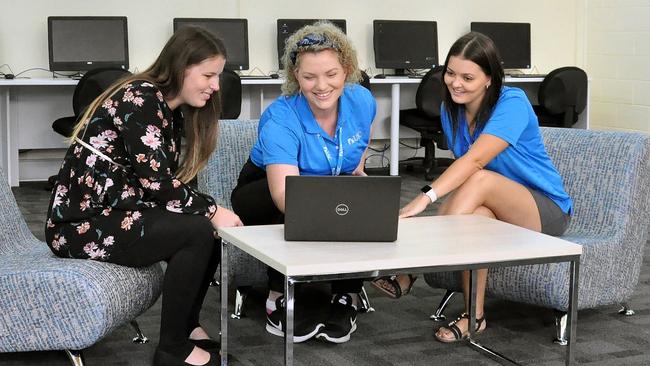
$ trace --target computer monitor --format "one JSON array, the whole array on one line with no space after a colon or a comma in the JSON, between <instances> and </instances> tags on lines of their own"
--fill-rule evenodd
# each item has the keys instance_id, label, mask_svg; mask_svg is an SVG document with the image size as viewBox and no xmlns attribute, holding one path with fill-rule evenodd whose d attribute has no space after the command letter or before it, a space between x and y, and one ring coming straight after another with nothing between
<instances>
[{"instance_id":1,"label":"computer monitor","mask_svg":"<svg viewBox=\"0 0 650 366\"><path fill-rule=\"evenodd\" d=\"M248 34L247 19L231 18L173 18L174 33L183 26L191 25L202 27L211 32L223 41L227 52L227 58L225 68L232 70L247 70L249 66Z\"/></svg>"},{"instance_id":2,"label":"computer monitor","mask_svg":"<svg viewBox=\"0 0 650 366\"><path fill-rule=\"evenodd\" d=\"M397 75L404 75L404 69L428 69L438 65L438 53L437 22L433 21L384 20L373 20L373 42L376 67L394 69Z\"/></svg>"},{"instance_id":3,"label":"computer monitor","mask_svg":"<svg viewBox=\"0 0 650 366\"><path fill-rule=\"evenodd\" d=\"M101 16L49 16L48 21L48 35L49 67L51 71L85 71L100 67L119 67L125 69L129 68L127 17Z\"/></svg>"},{"instance_id":4,"label":"computer monitor","mask_svg":"<svg viewBox=\"0 0 650 366\"><path fill-rule=\"evenodd\" d=\"M502 61L504 69L529 69L531 66L531 28L530 23L515 23L493 22L471 22L471 31L479 32L491 38L499 51Z\"/></svg>"},{"instance_id":5,"label":"computer monitor","mask_svg":"<svg viewBox=\"0 0 650 366\"><path fill-rule=\"evenodd\" d=\"M299 29L306 25L310 25L320 20L318 19L277 19L277 40L278 62L279 68L283 70L284 66L281 60L285 50L286 39ZM346 19L326 19L329 21L346 33Z\"/></svg>"}]
</instances>

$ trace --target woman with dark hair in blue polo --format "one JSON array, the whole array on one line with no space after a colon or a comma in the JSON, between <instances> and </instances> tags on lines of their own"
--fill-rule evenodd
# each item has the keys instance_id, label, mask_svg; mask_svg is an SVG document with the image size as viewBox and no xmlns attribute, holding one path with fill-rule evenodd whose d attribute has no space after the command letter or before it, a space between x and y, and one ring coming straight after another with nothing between
<instances>
[{"instance_id":1,"label":"woman with dark hair in blue polo","mask_svg":"<svg viewBox=\"0 0 650 366\"><path fill-rule=\"evenodd\" d=\"M572 209L572 200L565 191L561 177L547 154L541 137L537 118L526 95L521 89L503 86L504 73L496 47L491 39L479 33L472 32L463 36L453 44L445 60L444 89L444 102L441 108L441 121L447 140L456 160L441 176L422 188L422 192L399 212L402 218L416 215L440 197L448 195L438 211L439 215L468 214L481 215L550 235L561 236L568 226ZM463 271L463 289L467 309L459 318L440 328L434 336L441 342L453 342L466 338L468 334L467 302L469 290L469 271ZM415 279L411 274L376 279L373 284L391 296L396 297L408 293ZM477 331L482 332L487 326L484 314L484 300L488 269L480 269L478 273L476 311Z\"/></svg>"}]
</instances>

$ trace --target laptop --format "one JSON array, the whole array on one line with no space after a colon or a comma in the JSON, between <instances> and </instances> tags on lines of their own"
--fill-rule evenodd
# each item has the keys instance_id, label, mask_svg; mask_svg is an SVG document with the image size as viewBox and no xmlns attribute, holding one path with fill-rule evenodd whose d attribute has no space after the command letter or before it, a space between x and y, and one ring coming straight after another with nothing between
<instances>
[{"instance_id":1,"label":"laptop","mask_svg":"<svg viewBox=\"0 0 650 366\"><path fill-rule=\"evenodd\" d=\"M285 191L285 241L340 241L389 242L397 239L401 176L374 176L370 177L348 176L287 176Z\"/></svg>"}]
</instances>

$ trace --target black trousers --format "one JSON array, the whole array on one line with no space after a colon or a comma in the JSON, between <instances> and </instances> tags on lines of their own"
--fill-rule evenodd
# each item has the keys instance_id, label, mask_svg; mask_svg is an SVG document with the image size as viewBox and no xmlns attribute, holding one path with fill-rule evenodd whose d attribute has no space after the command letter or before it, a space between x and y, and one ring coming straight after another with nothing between
<instances>
[{"instance_id":1,"label":"black trousers","mask_svg":"<svg viewBox=\"0 0 650 366\"><path fill-rule=\"evenodd\" d=\"M145 234L141 239L120 250L114 250L108 261L118 264L133 267L147 266L163 260L167 262L167 266L164 279L162 305L159 348L171 353L186 357L195 346L187 340L191 331L199 325L199 315L209 284L213 277L220 260L220 243L213 236L214 229L209 219L205 216L173 213L161 208L154 208L146 212Z\"/></svg>"},{"instance_id":2,"label":"black trousers","mask_svg":"<svg viewBox=\"0 0 650 366\"><path fill-rule=\"evenodd\" d=\"M245 225L259 225L282 224L284 221L284 214L278 210L275 204L272 200L265 171L254 164L249 158L240 173L237 184L231 195L231 200L234 212L237 214ZM356 293L360 292L363 285L363 280L357 279L339 280L331 282L332 289L332 293ZM269 289L277 292L284 293L284 284L285 280L284 275L269 267L267 271L269 279Z\"/></svg>"}]
</instances>

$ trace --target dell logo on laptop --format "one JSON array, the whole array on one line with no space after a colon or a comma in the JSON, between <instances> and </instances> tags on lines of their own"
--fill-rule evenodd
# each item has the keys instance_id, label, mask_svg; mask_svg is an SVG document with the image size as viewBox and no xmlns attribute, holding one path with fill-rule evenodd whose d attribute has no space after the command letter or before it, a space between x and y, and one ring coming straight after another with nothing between
<instances>
[{"instance_id":1,"label":"dell logo on laptop","mask_svg":"<svg viewBox=\"0 0 650 366\"><path fill-rule=\"evenodd\" d=\"M346 204L340 203L342 204L337 205L335 209L336 214L338 215L343 216L349 213L349 208Z\"/></svg>"}]
</instances>

